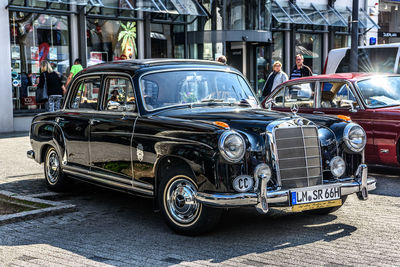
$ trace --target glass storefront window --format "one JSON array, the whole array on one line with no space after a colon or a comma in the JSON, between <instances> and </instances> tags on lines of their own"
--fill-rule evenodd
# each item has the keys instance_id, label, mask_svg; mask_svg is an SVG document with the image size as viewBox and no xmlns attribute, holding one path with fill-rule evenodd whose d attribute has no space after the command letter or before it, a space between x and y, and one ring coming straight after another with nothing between
<instances>
[{"instance_id":1,"label":"glass storefront window","mask_svg":"<svg viewBox=\"0 0 400 267\"><path fill-rule=\"evenodd\" d=\"M322 35L320 34L296 33L296 54L302 54L304 58L304 64L308 66L312 69L313 74L321 74L322 62Z\"/></svg>"},{"instance_id":2,"label":"glass storefront window","mask_svg":"<svg viewBox=\"0 0 400 267\"><path fill-rule=\"evenodd\" d=\"M67 16L61 16L19 12L9 12L10 21L11 61L13 101L14 111L21 112L28 112L32 111L36 112L44 107L44 105L38 105L35 101L35 93L39 75L40 75L39 65L41 61L46 60L50 62L55 71L64 77L70 64L69 47L70 47L69 36L69 25Z\"/></svg>"},{"instance_id":3,"label":"glass storefront window","mask_svg":"<svg viewBox=\"0 0 400 267\"><path fill-rule=\"evenodd\" d=\"M348 35L342 35L336 34L335 37L335 47L333 48L340 48L349 47L351 45L349 41L350 41L350 36Z\"/></svg>"},{"instance_id":4,"label":"glass storefront window","mask_svg":"<svg viewBox=\"0 0 400 267\"><path fill-rule=\"evenodd\" d=\"M123 59L133 59L137 58L137 40L136 21L125 21L127 22L109 20L89 19L88 18L87 24L88 66L100 63Z\"/></svg>"},{"instance_id":5,"label":"glass storefront window","mask_svg":"<svg viewBox=\"0 0 400 267\"><path fill-rule=\"evenodd\" d=\"M232 0L228 1L226 10L228 27L229 30L270 30L271 22L271 16L269 12L271 3L269 0Z\"/></svg>"},{"instance_id":6,"label":"glass storefront window","mask_svg":"<svg viewBox=\"0 0 400 267\"><path fill-rule=\"evenodd\" d=\"M282 32L273 32L273 41L272 60L272 64L276 61L280 61L283 65L284 61L283 55L284 43L283 39L284 37L284 33Z\"/></svg>"},{"instance_id":7,"label":"glass storefront window","mask_svg":"<svg viewBox=\"0 0 400 267\"><path fill-rule=\"evenodd\" d=\"M172 54L173 52L171 36L171 27L170 25L162 24L156 24L152 23L151 26L151 49L152 57L155 58L172 58L173 56Z\"/></svg>"}]
</instances>

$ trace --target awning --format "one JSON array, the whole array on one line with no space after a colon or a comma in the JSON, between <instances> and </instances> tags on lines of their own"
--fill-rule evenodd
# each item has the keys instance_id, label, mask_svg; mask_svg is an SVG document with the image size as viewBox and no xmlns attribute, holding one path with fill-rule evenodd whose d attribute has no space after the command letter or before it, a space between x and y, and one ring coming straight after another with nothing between
<instances>
[{"instance_id":1,"label":"awning","mask_svg":"<svg viewBox=\"0 0 400 267\"><path fill-rule=\"evenodd\" d=\"M271 4L271 14L276 21L280 23L284 23L312 25L327 26L346 27L348 26L352 16L351 9L347 7L343 10L340 11L328 5L315 5L312 3L306 6L300 6L289 1L273 1ZM368 15L363 9L360 9L359 16L359 28L365 29L380 28Z\"/></svg>"},{"instance_id":2,"label":"awning","mask_svg":"<svg viewBox=\"0 0 400 267\"><path fill-rule=\"evenodd\" d=\"M104 8L116 9L132 11L137 11L150 12L182 15L205 16L209 16L205 10L197 0L37 0L39 1L48 3L65 4L82 6L86 6L89 8L97 7ZM9 5L12 5L14 0L9 0Z\"/></svg>"},{"instance_id":3,"label":"awning","mask_svg":"<svg viewBox=\"0 0 400 267\"><path fill-rule=\"evenodd\" d=\"M360 8L359 16L359 20L358 25L360 29L369 29L373 28L380 29L379 25L376 24L363 9ZM339 10L339 12L344 19L348 22L351 22L352 14L352 10L348 7L345 8L347 9Z\"/></svg>"}]
</instances>

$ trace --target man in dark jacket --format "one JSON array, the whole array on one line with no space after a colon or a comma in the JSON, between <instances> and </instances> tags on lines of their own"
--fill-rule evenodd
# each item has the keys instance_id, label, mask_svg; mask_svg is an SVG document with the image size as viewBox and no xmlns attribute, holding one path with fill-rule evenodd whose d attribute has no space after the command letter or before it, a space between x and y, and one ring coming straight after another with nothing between
<instances>
[{"instance_id":1,"label":"man in dark jacket","mask_svg":"<svg viewBox=\"0 0 400 267\"><path fill-rule=\"evenodd\" d=\"M290 74L290 80L293 79L299 78L301 77L312 76L312 72L310 68L302 63L305 61L303 55L299 54L297 55L296 56L296 64L293 68Z\"/></svg>"}]
</instances>

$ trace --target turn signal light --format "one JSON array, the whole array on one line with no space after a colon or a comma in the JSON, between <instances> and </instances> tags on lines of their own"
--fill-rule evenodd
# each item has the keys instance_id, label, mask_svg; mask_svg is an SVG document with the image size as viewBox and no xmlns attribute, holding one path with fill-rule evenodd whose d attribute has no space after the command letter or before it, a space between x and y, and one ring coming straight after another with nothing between
<instances>
[{"instance_id":1,"label":"turn signal light","mask_svg":"<svg viewBox=\"0 0 400 267\"><path fill-rule=\"evenodd\" d=\"M349 116L341 115L337 115L338 118L349 122L351 121L351 118Z\"/></svg>"},{"instance_id":2,"label":"turn signal light","mask_svg":"<svg viewBox=\"0 0 400 267\"><path fill-rule=\"evenodd\" d=\"M230 128L228 124L224 122L219 121L215 121L214 123L213 121L213 124L220 127L224 129L228 129Z\"/></svg>"}]
</instances>

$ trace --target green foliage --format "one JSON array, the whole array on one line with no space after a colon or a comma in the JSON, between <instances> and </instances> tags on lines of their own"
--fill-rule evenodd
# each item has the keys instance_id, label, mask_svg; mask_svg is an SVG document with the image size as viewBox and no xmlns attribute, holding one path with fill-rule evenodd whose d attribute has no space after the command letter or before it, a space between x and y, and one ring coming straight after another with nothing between
<instances>
[{"instance_id":1,"label":"green foliage","mask_svg":"<svg viewBox=\"0 0 400 267\"><path fill-rule=\"evenodd\" d=\"M131 45L134 48L135 56L137 55L137 48L135 44L136 34L136 22L127 22L127 23L125 26L122 22L120 25L121 26L123 30L119 33L118 37L118 41L122 41L121 46L123 52L127 46L127 45Z\"/></svg>"}]
</instances>

